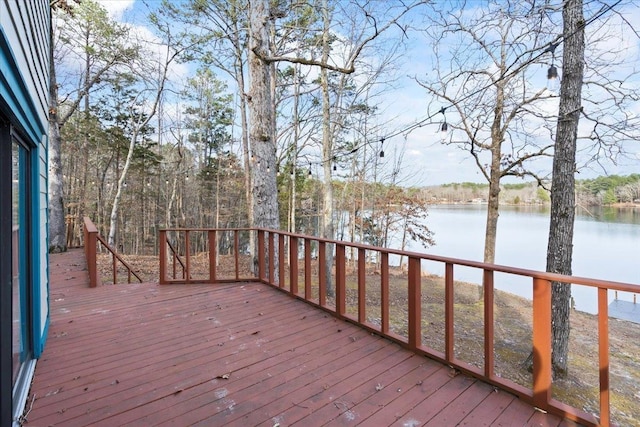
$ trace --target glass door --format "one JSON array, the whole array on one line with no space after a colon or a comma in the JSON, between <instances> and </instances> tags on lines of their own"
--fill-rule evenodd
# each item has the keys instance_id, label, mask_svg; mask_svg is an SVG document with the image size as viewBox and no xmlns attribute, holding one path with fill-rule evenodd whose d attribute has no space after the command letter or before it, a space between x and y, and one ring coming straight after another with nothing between
<instances>
[{"instance_id":1,"label":"glass door","mask_svg":"<svg viewBox=\"0 0 640 427\"><path fill-rule=\"evenodd\" d=\"M29 203L29 175L28 171L29 165L28 150L13 136L12 141L12 239L11 249L12 259L11 263L12 279L12 378L14 393L24 385L19 383L24 380L23 370L26 364L32 357L30 314L30 280L28 260Z\"/></svg>"}]
</instances>

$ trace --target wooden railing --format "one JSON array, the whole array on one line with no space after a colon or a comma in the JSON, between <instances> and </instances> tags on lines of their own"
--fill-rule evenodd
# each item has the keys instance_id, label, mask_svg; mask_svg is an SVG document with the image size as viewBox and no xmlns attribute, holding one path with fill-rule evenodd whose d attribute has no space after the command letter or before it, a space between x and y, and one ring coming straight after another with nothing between
<instances>
[{"instance_id":1,"label":"wooden railing","mask_svg":"<svg viewBox=\"0 0 640 427\"><path fill-rule=\"evenodd\" d=\"M119 261L127 271L127 283L131 283L132 276L136 278L141 284L143 282L142 278L134 271L133 267L126 262L99 234L97 228L88 217L84 217L84 226L83 230L84 238L84 248L90 282L90 287L96 287L101 284L101 280L97 266L97 244L100 243L112 256L112 272L113 284L117 284L118 280L117 269Z\"/></svg>"},{"instance_id":2,"label":"wooden railing","mask_svg":"<svg viewBox=\"0 0 640 427\"><path fill-rule=\"evenodd\" d=\"M172 233L181 242L185 258L183 278L167 277L167 244L160 246L160 283L215 283L246 280L257 280L275 287L330 312L338 317L358 324L374 333L384 336L414 351L445 363L454 368L510 391L539 408L588 425L611 425L610 412L608 298L608 291L640 292L640 285L569 276L419 253L401 251L265 229L168 229L160 231L160 242L167 242L167 232ZM597 289L597 320L599 388L599 417L556 400L552 395L552 312L551 308L552 282L580 285ZM532 314L532 347L533 362L532 387L526 387L495 373L494 282L496 272L529 278L533 289ZM482 271L482 293L484 329L483 345L484 361L482 368L457 359L454 349L456 320L454 316L455 268L472 268ZM422 313L422 268L424 262L438 263L444 267L444 351L437 351L423 344L423 335L432 332L423 330ZM407 260L406 284L407 293L407 325L406 334L394 332L390 326L390 255ZM379 276L380 320L377 324L367 320L366 294L371 285L367 280L367 254L373 252L377 261L376 272ZM235 275L219 277L215 266L218 260L216 238L223 233L233 233L234 239L232 262L235 268ZM191 236L195 231L206 235L208 267L204 269L200 278L193 279L190 260L192 247ZM257 243L257 270L255 274L248 270L239 273L240 258L248 256L238 243L239 233L253 233ZM353 263L356 275L357 299L357 314L347 310L347 263ZM333 254L332 269L325 271L326 247L333 247L329 254ZM335 298L327 298L327 283L335 284ZM317 268L315 284L312 278L313 268ZM303 290L298 286L302 280Z\"/></svg>"}]
</instances>

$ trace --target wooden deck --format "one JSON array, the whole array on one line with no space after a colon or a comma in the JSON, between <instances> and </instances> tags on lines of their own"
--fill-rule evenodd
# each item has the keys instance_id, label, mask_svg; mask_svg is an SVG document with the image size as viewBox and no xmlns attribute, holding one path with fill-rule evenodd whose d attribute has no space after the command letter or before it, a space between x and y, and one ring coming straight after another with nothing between
<instances>
[{"instance_id":1,"label":"wooden deck","mask_svg":"<svg viewBox=\"0 0 640 427\"><path fill-rule=\"evenodd\" d=\"M50 296L51 323L45 352L36 369L26 426L114 426L127 425L220 426L224 425L249 426L393 425L466 426L553 426L574 424L538 411L508 393L453 371L448 367L418 355L263 284L243 283L228 285L164 285L150 284L108 285L90 289L82 250L50 256L51 279Z\"/></svg>"}]
</instances>

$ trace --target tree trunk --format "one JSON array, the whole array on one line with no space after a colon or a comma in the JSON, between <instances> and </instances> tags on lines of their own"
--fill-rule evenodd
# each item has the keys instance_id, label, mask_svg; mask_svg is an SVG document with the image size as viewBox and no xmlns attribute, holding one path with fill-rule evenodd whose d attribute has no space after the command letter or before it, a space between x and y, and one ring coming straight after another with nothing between
<instances>
[{"instance_id":1,"label":"tree trunk","mask_svg":"<svg viewBox=\"0 0 640 427\"><path fill-rule=\"evenodd\" d=\"M497 236L497 228L499 213L499 202L501 171L501 162L503 135L502 126L505 98L504 91L504 83L498 83L496 87L496 103L494 109L494 117L491 129L491 162L489 176L489 189L486 226L485 233L484 263L495 263L495 252Z\"/></svg>"},{"instance_id":2,"label":"tree trunk","mask_svg":"<svg viewBox=\"0 0 640 427\"><path fill-rule=\"evenodd\" d=\"M277 199L275 143L273 139L273 127L271 110L270 67L256 52L263 55L268 53L269 45L269 0L258 0L251 3L250 12L250 32L251 36L249 54L250 89L249 112L250 124L249 141L252 154L256 159L251 168L252 177L253 217L253 226L275 229L279 229L278 203ZM257 248L254 248L254 267L257 262Z\"/></svg>"},{"instance_id":3,"label":"tree trunk","mask_svg":"<svg viewBox=\"0 0 640 427\"><path fill-rule=\"evenodd\" d=\"M49 200L48 204L49 214L49 253L66 252L67 246L65 229L64 196L61 151L61 137L57 111L58 105L56 72L53 57L53 48L51 48L49 69L50 77L49 96L49 138L48 161L49 165L48 178L48 190ZM54 44L52 31L50 37L50 46Z\"/></svg>"},{"instance_id":4,"label":"tree trunk","mask_svg":"<svg viewBox=\"0 0 640 427\"><path fill-rule=\"evenodd\" d=\"M324 66L321 70L322 102L322 152L324 180L323 185L323 206L322 237L329 239L333 239L334 235L333 216L333 193L331 169L332 149L332 138L330 116L330 104L328 75L328 71ZM327 0L323 0L323 18L324 24L322 54L322 64L328 63L329 49L329 13ZM325 267L326 273L326 291L328 296L334 296L335 293L332 280L333 250L333 245L327 243L326 248L326 263Z\"/></svg>"},{"instance_id":5,"label":"tree trunk","mask_svg":"<svg viewBox=\"0 0 640 427\"><path fill-rule=\"evenodd\" d=\"M577 131L581 107L581 93L584 69L584 24L582 0L568 0L563 6L563 30L564 38L563 67L553 169L551 196L551 216L547 257L547 272L571 275L572 249L575 209L575 162ZM566 376L568 368L568 352L570 328L570 309L571 289L569 284L552 283L552 330L553 334L552 353L552 364L555 376Z\"/></svg>"}]
</instances>

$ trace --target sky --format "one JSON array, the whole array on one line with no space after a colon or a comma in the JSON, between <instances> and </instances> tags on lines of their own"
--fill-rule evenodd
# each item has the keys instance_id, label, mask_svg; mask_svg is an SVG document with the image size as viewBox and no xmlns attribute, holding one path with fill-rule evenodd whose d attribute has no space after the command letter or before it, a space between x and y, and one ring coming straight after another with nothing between
<instances>
[{"instance_id":1,"label":"sky","mask_svg":"<svg viewBox=\"0 0 640 427\"><path fill-rule=\"evenodd\" d=\"M430 122L408 133L404 133L386 140L384 144L385 152L389 154L404 149L404 160L402 170L402 184L414 186L425 186L456 182L486 182L469 153L454 145L443 144L439 131L443 116L435 113L446 104L431 97L416 83L415 78L431 72L434 53L426 42L413 32L406 54L407 61L402 65L392 91L385 92L380 101L384 116L380 120L387 124L388 134L395 133L429 116L435 115ZM602 165L593 165L580 169L577 179L593 178L600 175L640 173L640 142L626 144L631 157L618 159L615 164L605 160ZM140 0L99 0L115 20L126 22L142 32L148 32L144 18L146 9ZM640 39L622 25L617 27L621 35L608 41L628 46L628 58L635 58L629 65L634 70L639 64ZM546 69L541 67L533 77L540 86L546 85ZM640 18L639 5L626 10L626 18L633 22L633 16ZM536 167L541 171L550 171L551 167L550 161L536 163ZM187 66L182 66L174 72L184 77L190 72ZM446 113L448 123L456 123L455 114ZM455 133L447 137L454 139L462 136ZM550 103L549 109L557 108L557 103ZM541 131L540 138L545 138L545 133ZM152 5L159 0L150 0ZM640 105L636 114L640 115ZM582 131L589 132L589 128Z\"/></svg>"}]
</instances>

